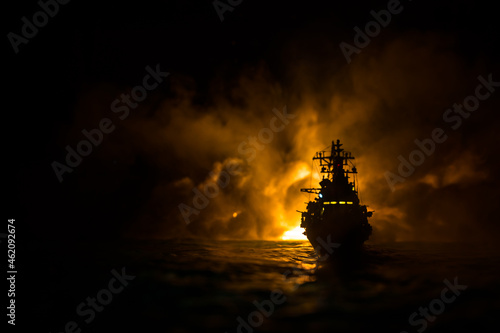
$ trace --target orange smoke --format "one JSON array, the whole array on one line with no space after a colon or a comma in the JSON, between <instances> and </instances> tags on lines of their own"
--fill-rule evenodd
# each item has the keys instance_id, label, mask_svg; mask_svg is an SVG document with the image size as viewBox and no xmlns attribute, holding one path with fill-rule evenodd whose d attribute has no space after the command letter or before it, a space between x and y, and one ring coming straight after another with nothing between
<instances>
[{"instance_id":1,"label":"orange smoke","mask_svg":"<svg viewBox=\"0 0 500 333\"><path fill-rule=\"evenodd\" d=\"M444 109L464 98L474 86L479 69L466 66L458 56L445 47L449 42L441 36L413 33L411 38L395 38L383 44L375 44L361 54L349 65L327 58L316 68L308 62L291 64L291 82L278 83L264 66L242 71L238 79L230 82L222 77L214 79L210 90L211 102L203 105L194 103L193 79L172 76L171 97L155 104L144 102L94 156L105 160L113 178L95 180L108 182L110 193L118 193L129 175L155 175L145 190L142 183L131 188L130 193L141 190L141 204L137 223L130 224L124 232L127 236L159 237L205 237L219 239L288 239L301 237L299 210L304 210L310 197L299 189L318 186L318 173L311 161L314 154L339 138L356 159L360 200L375 212L370 221L374 229L373 241L402 241L435 239L445 237L451 240L487 233L489 224L495 216L492 210L476 209L479 205L466 204L481 198L487 201L483 207L495 207L495 186L486 187L482 184L494 173L491 153L481 142L494 141L494 124L492 105L484 103L458 131L450 132L449 138L393 194L383 174L398 167L398 156L414 149L413 141L423 137L440 122ZM186 224L179 211L179 204L192 205L193 189L202 190L210 182L215 183L230 160L239 161L242 172L231 177L227 186L219 190L206 207L191 214L192 223ZM273 109L282 110L285 105L294 118L282 126L272 120L276 115ZM116 91L97 91L94 104L113 99ZM107 108L93 107L98 117L106 117ZM84 117L85 108L78 108L76 117ZM114 168L109 160L120 161ZM474 227L467 219L476 219Z\"/></svg>"}]
</instances>

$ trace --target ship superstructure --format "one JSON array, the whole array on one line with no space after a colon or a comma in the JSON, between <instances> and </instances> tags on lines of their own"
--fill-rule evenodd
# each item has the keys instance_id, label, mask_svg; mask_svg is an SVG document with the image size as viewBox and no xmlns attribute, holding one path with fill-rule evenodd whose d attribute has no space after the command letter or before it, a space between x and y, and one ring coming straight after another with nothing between
<instances>
[{"instance_id":1,"label":"ship superstructure","mask_svg":"<svg viewBox=\"0 0 500 333\"><path fill-rule=\"evenodd\" d=\"M300 191L316 195L313 201L307 202L307 210L301 213L301 227L305 229L305 233L314 248L321 250L321 245L327 241L339 244L343 251L354 249L359 249L372 233L372 228L368 222L368 218L372 216L372 212L367 210L367 205L361 205L358 197L357 180L357 170L353 163L354 157L342 148L342 144L338 141L332 143L330 151L319 151L312 159L318 162L322 179L319 183L320 187L314 188L304 188Z\"/></svg>"}]
</instances>

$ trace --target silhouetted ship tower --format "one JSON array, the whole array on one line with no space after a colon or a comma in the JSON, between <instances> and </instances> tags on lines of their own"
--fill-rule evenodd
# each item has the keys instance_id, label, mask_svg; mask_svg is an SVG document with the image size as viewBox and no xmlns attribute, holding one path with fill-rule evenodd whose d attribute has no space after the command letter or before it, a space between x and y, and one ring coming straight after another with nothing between
<instances>
[{"instance_id":1,"label":"silhouetted ship tower","mask_svg":"<svg viewBox=\"0 0 500 333\"><path fill-rule=\"evenodd\" d=\"M314 248L318 250L321 255L326 254L322 244L330 242L341 244L335 251L343 253L361 249L364 242L368 239L372 232L372 228L368 221L368 217L371 217L373 212L367 210L367 206L360 205L357 188L357 170L351 161L355 158L341 148L340 139L336 144L332 141L331 152L323 151L317 152L313 159L318 161L324 178L319 182L320 188L305 188L300 191L318 195L307 204L307 211L301 212L301 227L305 229L305 234Z\"/></svg>"}]
</instances>

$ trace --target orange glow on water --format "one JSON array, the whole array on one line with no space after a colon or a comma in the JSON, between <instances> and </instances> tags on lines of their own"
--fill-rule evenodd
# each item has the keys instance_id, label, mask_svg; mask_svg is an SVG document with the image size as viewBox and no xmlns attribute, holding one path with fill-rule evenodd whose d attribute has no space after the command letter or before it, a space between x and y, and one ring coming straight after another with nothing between
<instances>
[{"instance_id":1,"label":"orange glow on water","mask_svg":"<svg viewBox=\"0 0 500 333\"><path fill-rule=\"evenodd\" d=\"M282 240L307 240L307 238L303 233L305 230L299 226L298 226L293 229L287 231L283 233L283 234L281 237Z\"/></svg>"},{"instance_id":2,"label":"orange glow on water","mask_svg":"<svg viewBox=\"0 0 500 333\"><path fill-rule=\"evenodd\" d=\"M279 237L283 240L307 240L307 237L303 233L305 230L299 226L300 222L299 212L294 211L288 211L283 208L285 207L281 207L276 210L276 215L279 216L280 225L285 227L286 231ZM301 180L311 175L310 167L305 163L297 163L295 167L291 171L290 176L285 178L288 183L283 185L287 188L296 182ZM298 194L295 199L294 207L299 207L303 202L304 197Z\"/></svg>"}]
</instances>

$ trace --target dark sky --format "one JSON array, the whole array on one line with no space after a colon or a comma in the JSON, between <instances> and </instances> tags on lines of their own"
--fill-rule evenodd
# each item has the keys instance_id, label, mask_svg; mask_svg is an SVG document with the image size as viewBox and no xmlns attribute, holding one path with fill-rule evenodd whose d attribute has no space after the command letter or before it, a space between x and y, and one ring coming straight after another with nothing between
<instances>
[{"instance_id":1,"label":"dark sky","mask_svg":"<svg viewBox=\"0 0 500 333\"><path fill-rule=\"evenodd\" d=\"M4 32L7 92L4 101L8 195L7 213L25 222L27 232L51 238L114 237L167 238L171 237L278 238L287 227L296 225L306 198L298 190L309 185L310 159L314 152L329 145L332 139L341 139L357 159L362 200L376 211L371 221L375 231L374 240L492 240L500 234L496 210L499 205L499 153L498 142L500 87L494 89L467 118L443 120L447 110L476 92L480 76L500 82L499 21L494 5L486 1L403 1L389 22L347 61L338 45L343 42L354 45L355 27L362 28L375 18L369 13L387 9L388 1L306 2L246 0L226 13L222 22L211 1L177 1L105 2L73 1L63 6L16 54L8 38L9 31L21 35L24 15L30 20L40 8L36 1L9 4ZM60 183L51 165L55 161L64 163L67 145L74 148L85 138L81 131L96 129L103 119L110 119L114 127L71 173L65 173ZM393 192L386 179L387 172L398 173L399 155L407 159L416 146L413 140L431 138L434 128L441 128L447 137ZM239 165L240 170L220 193L186 225L179 211L179 204L193 205L194 188L202 189L232 164ZM123 118L111 108L113 101L142 83L148 66L170 74ZM237 147L270 126L271 119L285 108L296 117L258 151L254 159Z\"/></svg>"}]
</instances>

